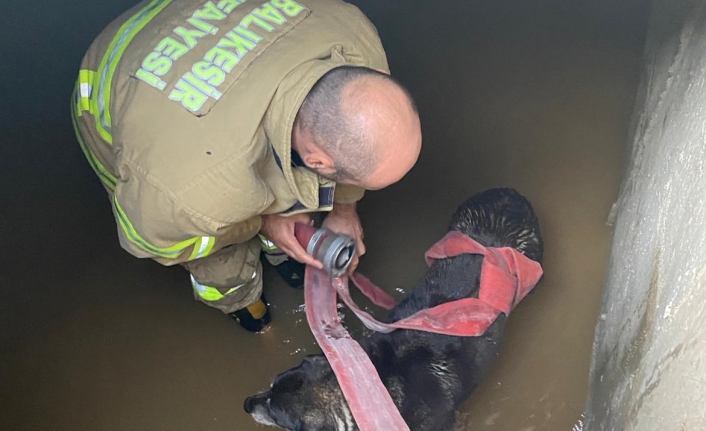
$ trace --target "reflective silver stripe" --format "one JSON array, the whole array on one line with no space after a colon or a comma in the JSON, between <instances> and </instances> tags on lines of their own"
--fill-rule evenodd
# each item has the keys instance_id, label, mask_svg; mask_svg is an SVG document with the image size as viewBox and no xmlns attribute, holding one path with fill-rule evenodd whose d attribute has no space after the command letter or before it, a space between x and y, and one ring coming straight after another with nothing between
<instances>
[{"instance_id":1,"label":"reflective silver stripe","mask_svg":"<svg viewBox=\"0 0 706 431\"><path fill-rule=\"evenodd\" d=\"M106 105L110 103L106 98L106 93L111 85L114 72L117 67L117 63L120 59L124 51L135 36L154 16L166 7L173 0L154 0L146 6L137 14L128 20L119 31L121 32L119 37L113 39L109 48L110 52L107 57L101 63L101 70L98 71L100 78L98 84L96 103L98 110L97 118L99 127L99 133L103 134L100 129L109 136L105 137L112 144L112 129L108 118L109 114Z\"/></svg>"},{"instance_id":2,"label":"reflective silver stripe","mask_svg":"<svg viewBox=\"0 0 706 431\"><path fill-rule=\"evenodd\" d=\"M93 90L93 86L91 84L87 83L81 83L79 87L80 91L80 97L86 98L90 98L92 94Z\"/></svg>"},{"instance_id":3,"label":"reflective silver stripe","mask_svg":"<svg viewBox=\"0 0 706 431\"><path fill-rule=\"evenodd\" d=\"M210 239L211 238L207 236L203 236L200 240L199 246L199 250L196 256L197 259L202 257L204 256L209 244Z\"/></svg>"},{"instance_id":4,"label":"reflective silver stripe","mask_svg":"<svg viewBox=\"0 0 706 431\"><path fill-rule=\"evenodd\" d=\"M206 287L201 284L197 281L196 280L193 275L190 275L191 281L193 286L197 291L201 293L205 293L208 291Z\"/></svg>"}]
</instances>

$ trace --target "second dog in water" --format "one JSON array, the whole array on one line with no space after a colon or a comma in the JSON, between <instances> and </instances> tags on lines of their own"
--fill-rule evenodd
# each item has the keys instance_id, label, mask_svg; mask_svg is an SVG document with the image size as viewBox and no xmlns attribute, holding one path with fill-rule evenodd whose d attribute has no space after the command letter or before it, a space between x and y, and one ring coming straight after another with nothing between
<instances>
[{"instance_id":1,"label":"second dog in water","mask_svg":"<svg viewBox=\"0 0 706 431\"><path fill-rule=\"evenodd\" d=\"M480 337L459 337L409 330L397 330L387 334L375 332L359 340L361 347L367 352L381 379L411 431L447 431L456 429L456 411L483 379L499 349L507 316L502 313ZM302 364L277 376L270 389L247 398L244 409L259 423L294 431L356 431L357 427L333 372L324 355L311 355L304 358ZM452 216L449 229L463 233L486 247L511 247L540 264L543 256L543 244L537 218L529 201L513 189L492 189L480 193L463 202ZM418 311L463 298L478 297L483 255L464 254L438 260L431 265L423 279L415 285L408 296L390 312L385 321L394 322L410 316Z\"/></svg>"}]
</instances>

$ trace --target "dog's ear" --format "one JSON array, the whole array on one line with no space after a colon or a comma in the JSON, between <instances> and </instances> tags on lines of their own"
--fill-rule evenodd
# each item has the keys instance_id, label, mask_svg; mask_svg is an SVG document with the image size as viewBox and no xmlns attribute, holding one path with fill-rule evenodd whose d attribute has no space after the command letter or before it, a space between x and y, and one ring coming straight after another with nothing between
<instances>
[{"instance_id":1,"label":"dog's ear","mask_svg":"<svg viewBox=\"0 0 706 431\"><path fill-rule=\"evenodd\" d=\"M324 355L315 355L311 354L304 357L302 361L302 367L304 371L309 372L318 372L324 369L328 366L328 362Z\"/></svg>"},{"instance_id":2,"label":"dog's ear","mask_svg":"<svg viewBox=\"0 0 706 431\"><path fill-rule=\"evenodd\" d=\"M313 381L317 381L324 377L331 369L327 359L322 353L318 355L307 355L303 360L301 366L301 370Z\"/></svg>"},{"instance_id":3,"label":"dog's ear","mask_svg":"<svg viewBox=\"0 0 706 431\"><path fill-rule=\"evenodd\" d=\"M306 374L299 372L292 372L284 375L278 380L276 385L278 393L292 393L297 391L304 385Z\"/></svg>"},{"instance_id":4,"label":"dog's ear","mask_svg":"<svg viewBox=\"0 0 706 431\"><path fill-rule=\"evenodd\" d=\"M319 365L327 362L326 357L320 354L311 354L305 356L302 361L302 365L307 366L315 365Z\"/></svg>"}]
</instances>

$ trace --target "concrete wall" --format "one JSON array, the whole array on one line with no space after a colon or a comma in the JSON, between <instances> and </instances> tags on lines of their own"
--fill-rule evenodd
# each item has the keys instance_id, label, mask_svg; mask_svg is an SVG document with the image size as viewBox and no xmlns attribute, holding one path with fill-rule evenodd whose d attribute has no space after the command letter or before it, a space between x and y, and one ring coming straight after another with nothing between
<instances>
[{"instance_id":1,"label":"concrete wall","mask_svg":"<svg viewBox=\"0 0 706 431\"><path fill-rule=\"evenodd\" d=\"M595 339L591 378L592 388L587 410L586 431L678 431L706 429L706 3L700 0L654 0L645 54L645 67L633 122L632 148L619 199L612 214L615 232L606 291Z\"/></svg>"}]
</instances>

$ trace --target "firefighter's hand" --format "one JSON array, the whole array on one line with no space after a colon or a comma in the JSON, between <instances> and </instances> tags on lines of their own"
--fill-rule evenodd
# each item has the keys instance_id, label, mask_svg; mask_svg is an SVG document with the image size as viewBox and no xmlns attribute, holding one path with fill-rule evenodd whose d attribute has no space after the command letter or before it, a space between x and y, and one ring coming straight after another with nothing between
<instances>
[{"instance_id":1,"label":"firefighter's hand","mask_svg":"<svg viewBox=\"0 0 706 431\"><path fill-rule=\"evenodd\" d=\"M348 271L348 275L352 275L355 271L358 265L360 257L364 255L366 251L363 239L364 235L363 230L356 208L356 204L345 204L347 205L336 204L323 223L324 227L334 232L341 233L351 236L356 241L356 251Z\"/></svg>"},{"instance_id":2,"label":"firefighter's hand","mask_svg":"<svg viewBox=\"0 0 706 431\"><path fill-rule=\"evenodd\" d=\"M298 214L287 217L276 215L266 215L262 216L262 225L260 233L273 243L285 253L292 258L304 264L313 266L319 269L323 269L323 264L312 257L299 243L295 236L295 223L301 223L310 225L314 222L308 214Z\"/></svg>"}]
</instances>

